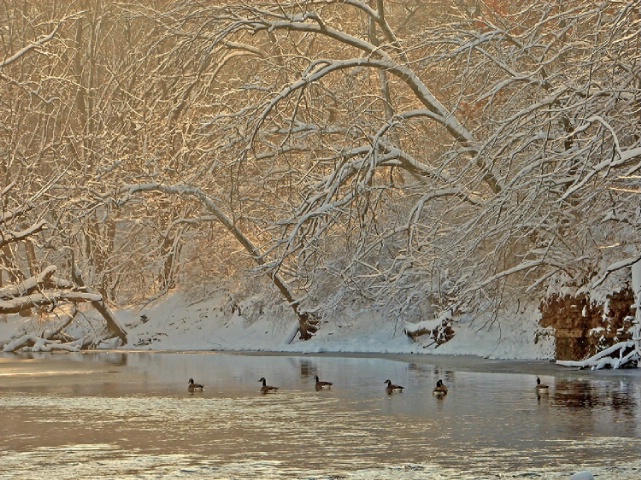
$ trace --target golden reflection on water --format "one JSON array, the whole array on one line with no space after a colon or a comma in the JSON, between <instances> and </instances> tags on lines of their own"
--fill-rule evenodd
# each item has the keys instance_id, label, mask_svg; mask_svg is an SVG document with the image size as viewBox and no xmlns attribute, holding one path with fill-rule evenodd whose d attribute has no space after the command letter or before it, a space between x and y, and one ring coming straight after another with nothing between
<instances>
[{"instance_id":1,"label":"golden reflection on water","mask_svg":"<svg viewBox=\"0 0 641 480\"><path fill-rule=\"evenodd\" d=\"M302 474L324 478L377 472L375 478L483 478L487 475L539 472L552 479L556 471L571 471L573 466L590 465L597 468L637 461L640 449L639 375L548 375L549 394L537 397L534 387L537 372L510 373L462 370L448 366L392 361L385 359L294 356L107 354L51 357L0 362L0 415L3 420L0 442L0 472L15 471L17 457L37 464L54 461L73 479L76 462L92 464L106 475L142 478L145 474L215 478L229 478L238 471L236 478L301 478ZM274 395L260 395L257 380L264 375L282 388ZM405 392L390 397L384 391L386 377L406 386ZM430 394L438 378L443 378L451 391L442 399ZM186 380L191 377L206 385L203 393L189 395ZM335 383L332 390L315 391L314 374Z\"/></svg>"}]
</instances>

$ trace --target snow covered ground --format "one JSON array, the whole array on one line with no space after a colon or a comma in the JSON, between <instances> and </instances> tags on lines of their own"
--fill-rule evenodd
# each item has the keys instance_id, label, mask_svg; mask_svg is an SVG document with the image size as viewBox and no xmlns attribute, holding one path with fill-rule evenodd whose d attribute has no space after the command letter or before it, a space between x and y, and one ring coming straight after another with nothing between
<instances>
[{"instance_id":1,"label":"snow covered ground","mask_svg":"<svg viewBox=\"0 0 641 480\"><path fill-rule=\"evenodd\" d=\"M518 318L505 318L492 322L477 318L465 317L452 323L455 334L452 340L437 347L427 336L414 341L404 333L405 324L388 318L382 313L366 308L343 312L322 320L319 330L310 341L300 341L296 335L297 322L289 308L277 299L270 303L251 297L241 301L231 301L229 294L221 290L195 300L182 293L174 293L144 307L119 310L116 314L127 329L129 342L124 348L132 350L164 350L168 351L197 350L293 352L302 353L419 353L461 355L473 355L497 359L552 359L554 355L554 338L538 326L538 312L534 309L522 312ZM0 321L0 347L19 335L41 331L44 322L40 319L24 318L14 315ZM79 336L94 329L96 313L87 309L67 331ZM436 326L439 321L424 321L425 326Z\"/></svg>"},{"instance_id":2,"label":"snow covered ground","mask_svg":"<svg viewBox=\"0 0 641 480\"><path fill-rule=\"evenodd\" d=\"M254 298L231 302L226 292L211 293L201 300L189 300L184 294L174 293L144 308L122 310L117 313L129 332L129 343L125 348L137 350L171 350L267 351L307 353L333 352L338 353L416 353L472 355L498 359L551 359L554 355L554 339L550 333L541 335L542 329L538 325L538 312L534 309L522 312L519 318L505 318L488 325L483 319L463 318L453 324L455 335L449 342L436 348L428 337L415 342L404 334L404 325L389 319L379 312L364 309L345 312L323 320L319 330L310 341L301 341L295 336L297 323L288 307L278 300L269 305Z\"/></svg>"},{"instance_id":3,"label":"snow covered ground","mask_svg":"<svg viewBox=\"0 0 641 480\"><path fill-rule=\"evenodd\" d=\"M437 347L427 334L414 341L404 333L406 326L402 321L392 319L389 315L366 304L352 306L329 316L326 312L322 318L319 330L309 342L297 339L297 321L292 311L277 294L262 293L234 294L221 286L203 287L199 291L177 292L162 297L148 305L114 311L128 333L128 344L122 347L129 350L157 350L172 351L195 350L294 352L299 353L367 353L475 355L495 359L552 359L554 355L554 339L551 331L542 329L538 324L540 314L536 308L521 307L516 317L513 313L489 322L487 318L468 316L456 319L452 324L455 334L450 341ZM53 327L43 318L21 317L17 314L0 318L0 349L11 340L26 334L42 335L43 330ZM89 304L81 304L81 312L64 331L77 339L100 331L105 323ZM440 324L440 320L427 319L411 326L432 329ZM104 343L101 348L113 348L112 344ZM55 312L49 316L55 320Z\"/></svg>"}]
</instances>

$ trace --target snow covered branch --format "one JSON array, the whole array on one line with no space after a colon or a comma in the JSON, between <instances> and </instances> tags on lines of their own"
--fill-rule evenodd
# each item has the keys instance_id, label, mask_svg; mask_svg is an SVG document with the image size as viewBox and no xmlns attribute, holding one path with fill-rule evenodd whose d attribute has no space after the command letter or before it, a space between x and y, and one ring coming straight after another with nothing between
<instances>
[{"instance_id":1,"label":"snow covered branch","mask_svg":"<svg viewBox=\"0 0 641 480\"><path fill-rule=\"evenodd\" d=\"M460 123L455 114L447 109L436 97L421 79L419 75L406 64L407 59L403 56L400 62L394 59L393 55L398 53L398 42L388 24L382 20L382 12L377 13L366 7L366 12L381 25L389 38L393 39L395 47L390 54L385 49L360 39L346 32L329 27L323 22L318 22L318 15L314 14L314 22L310 23L305 20L312 18L311 14L290 18L285 16L275 21L267 20L268 16L257 10L255 18L241 20L232 28L226 31L225 35L230 35L244 26L249 27L255 32L266 31L270 33L280 30L325 36L334 40L340 45L352 47L365 53L365 57L341 60L325 59L312 62L313 68L309 68L302 73L301 78L286 86L268 102L253 129L249 144L253 144L264 122L277 105L287 99L295 92L321 80L334 73L344 70L355 70L366 68L380 70L395 76L405 83L416 99L426 107L421 116L429 117L444 126L451 136L466 149L468 155L475 156L477 152L477 141L473 134ZM482 171L482 178L496 194L502 190L501 182L492 170L492 165L483 160L483 156L476 156L476 164Z\"/></svg>"},{"instance_id":2,"label":"snow covered branch","mask_svg":"<svg viewBox=\"0 0 641 480\"><path fill-rule=\"evenodd\" d=\"M0 314L18 313L32 307L55 305L63 301L76 302L98 302L102 301L102 296L98 294L66 290L60 291L52 291L45 293L30 294L9 300L0 300Z\"/></svg>"},{"instance_id":3,"label":"snow covered branch","mask_svg":"<svg viewBox=\"0 0 641 480\"><path fill-rule=\"evenodd\" d=\"M33 291L42 287L49 288L53 287L62 288L72 288L72 284L61 279L52 276L58 271L56 266L51 265L42 270L39 274L24 280L18 283L10 285L0 288L0 299L4 299L4 300L32 293Z\"/></svg>"},{"instance_id":4,"label":"snow covered branch","mask_svg":"<svg viewBox=\"0 0 641 480\"><path fill-rule=\"evenodd\" d=\"M56 35L62 24L60 21L55 27L49 34L42 36L35 41L24 47L9 57L0 62L0 70L6 67L25 56L30 52L36 50L44 45L54 39Z\"/></svg>"},{"instance_id":5,"label":"snow covered branch","mask_svg":"<svg viewBox=\"0 0 641 480\"><path fill-rule=\"evenodd\" d=\"M607 267L602 275L592 283L592 287L595 288L602 284L607 278L610 274L616 271L626 268L632 267L632 266L641 262L641 255L634 257L625 259L609 265Z\"/></svg>"},{"instance_id":6,"label":"snow covered branch","mask_svg":"<svg viewBox=\"0 0 641 480\"><path fill-rule=\"evenodd\" d=\"M583 361L557 361L556 363L561 366L572 367L583 369L589 368L593 370L598 370L606 368L618 369L623 368L636 367L641 359L639 352L636 349L633 341L624 342L618 343ZM612 355L618 352L618 356Z\"/></svg>"},{"instance_id":7,"label":"snow covered branch","mask_svg":"<svg viewBox=\"0 0 641 480\"><path fill-rule=\"evenodd\" d=\"M121 205L130 197L139 192L159 191L168 194L195 198L199 202L220 221L249 254L256 263L261 266L266 264L264 256L259 249L218 205L214 199L198 188L186 185L165 185L157 183L135 185L124 185L115 194L126 194L126 198L117 200ZM309 339L316 330L317 320L310 314L300 310L300 300L297 300L284 279L276 272L270 272L269 276L274 284L293 310L299 320L299 327L300 335L303 340Z\"/></svg>"},{"instance_id":8,"label":"snow covered branch","mask_svg":"<svg viewBox=\"0 0 641 480\"><path fill-rule=\"evenodd\" d=\"M0 248L1 248L10 243L15 243L22 240L32 236L37 233L47 228L47 222L43 220L34 225L33 225L28 228L18 232L0 232Z\"/></svg>"}]
</instances>

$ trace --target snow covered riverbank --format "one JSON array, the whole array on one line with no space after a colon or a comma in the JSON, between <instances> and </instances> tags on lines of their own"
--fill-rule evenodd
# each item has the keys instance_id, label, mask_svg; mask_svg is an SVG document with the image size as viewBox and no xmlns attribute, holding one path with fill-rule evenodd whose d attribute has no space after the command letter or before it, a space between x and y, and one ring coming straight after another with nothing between
<instances>
[{"instance_id":1,"label":"snow covered riverbank","mask_svg":"<svg viewBox=\"0 0 641 480\"><path fill-rule=\"evenodd\" d=\"M536 311L528 312L517 319L501 319L489 324L481 319L464 318L454 324L455 335L450 341L437 347L427 338L414 341L404 333L405 325L390 320L379 313L366 310L347 312L333 318L324 319L319 330L310 341L301 341L295 338L297 323L287 308L277 301L271 307L249 300L229 308L225 298L214 295L202 301L190 302L181 294L173 294L144 309L134 309L117 312L129 331L128 349L153 350L209 350L232 351L264 351L310 353L375 353L472 355L500 359L552 359L554 355L554 339L550 332L542 335Z\"/></svg>"}]
</instances>

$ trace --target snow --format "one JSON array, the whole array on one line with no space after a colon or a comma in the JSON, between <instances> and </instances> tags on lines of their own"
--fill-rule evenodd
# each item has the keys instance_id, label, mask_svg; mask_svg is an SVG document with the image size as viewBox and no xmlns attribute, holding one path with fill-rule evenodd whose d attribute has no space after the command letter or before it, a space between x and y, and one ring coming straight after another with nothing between
<instances>
[{"instance_id":1,"label":"snow","mask_svg":"<svg viewBox=\"0 0 641 480\"><path fill-rule=\"evenodd\" d=\"M469 315L453 319L452 324L455 334L450 341L437 347L427 334L414 341L405 334L406 323L389 318L379 310L358 306L340 311L321 321L319 331L308 342L297 339L297 321L291 310L276 293L269 301L257 294L240 299L221 288L201 294L196 298L183 292L173 293L143 307L114 310L128 334L128 344L121 348L128 350L178 351L258 351L304 353L371 353L472 355L495 359L552 359L554 355L554 335L538 326L539 314L536 308L522 308L518 315L494 320ZM41 327L42 319L22 318L17 315L12 315L0 322L0 347ZM66 332L78 337L95 334L96 325L103 323L89 305L83 305L83 312ZM423 321L412 326L434 327L440 324L441 319ZM110 349L115 347L114 342L103 342L98 348Z\"/></svg>"},{"instance_id":2,"label":"snow","mask_svg":"<svg viewBox=\"0 0 641 480\"><path fill-rule=\"evenodd\" d=\"M570 477L570 480L594 480L594 477L591 472L587 471L581 471L583 472L578 472L574 474Z\"/></svg>"},{"instance_id":3,"label":"snow","mask_svg":"<svg viewBox=\"0 0 641 480\"><path fill-rule=\"evenodd\" d=\"M593 370L598 370L609 367L617 369L621 365L625 365L632 361L639 362L639 356L636 350L630 350L635 346L633 341L620 342L608 348L585 360L579 361L563 361L557 360L557 365L580 368L590 368ZM618 357L611 356L616 352L620 353ZM628 351L628 353L624 355L624 351Z\"/></svg>"},{"instance_id":4,"label":"snow","mask_svg":"<svg viewBox=\"0 0 641 480\"><path fill-rule=\"evenodd\" d=\"M641 351L641 260L632 266L632 285L636 307L635 320L635 325L633 335L637 351Z\"/></svg>"}]
</instances>

